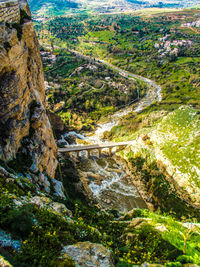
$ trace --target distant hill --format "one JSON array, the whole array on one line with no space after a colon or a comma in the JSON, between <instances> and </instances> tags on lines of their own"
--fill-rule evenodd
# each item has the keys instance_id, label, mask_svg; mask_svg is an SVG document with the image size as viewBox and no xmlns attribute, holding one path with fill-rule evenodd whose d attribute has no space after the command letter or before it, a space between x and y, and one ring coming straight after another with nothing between
<instances>
[{"instance_id":1,"label":"distant hill","mask_svg":"<svg viewBox=\"0 0 200 267\"><path fill-rule=\"evenodd\" d=\"M57 15L63 15L68 11L72 9L77 9L79 6L79 4L75 2L66 0L29 0L29 5L33 15L39 17L49 17Z\"/></svg>"},{"instance_id":2,"label":"distant hill","mask_svg":"<svg viewBox=\"0 0 200 267\"><path fill-rule=\"evenodd\" d=\"M178 0L71 0L73 1L67 0L29 0L30 7L34 16L39 17L49 17L57 15L63 15L67 13L82 12L88 12L86 11L102 13L119 12L129 11L144 8L154 7L165 8L182 8L195 6L200 4L200 0L184 0L186 1Z\"/></svg>"}]
</instances>

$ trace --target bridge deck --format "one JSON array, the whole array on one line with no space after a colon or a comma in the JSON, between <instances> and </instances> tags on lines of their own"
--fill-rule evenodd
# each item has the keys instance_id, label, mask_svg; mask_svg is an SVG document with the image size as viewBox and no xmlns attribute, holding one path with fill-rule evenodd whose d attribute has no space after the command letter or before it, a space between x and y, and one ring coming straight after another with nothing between
<instances>
[{"instance_id":1,"label":"bridge deck","mask_svg":"<svg viewBox=\"0 0 200 267\"><path fill-rule=\"evenodd\" d=\"M63 148L58 148L58 152L73 152L86 150L101 149L106 148L110 148L120 146L126 146L131 144L131 141L126 141L128 142L124 142L108 143L104 143L91 145L77 146L70 146Z\"/></svg>"}]
</instances>

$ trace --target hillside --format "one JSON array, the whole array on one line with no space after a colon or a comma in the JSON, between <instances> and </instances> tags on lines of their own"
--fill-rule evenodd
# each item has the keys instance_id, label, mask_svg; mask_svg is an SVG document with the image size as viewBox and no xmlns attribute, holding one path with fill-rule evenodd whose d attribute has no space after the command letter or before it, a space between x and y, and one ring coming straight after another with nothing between
<instances>
[{"instance_id":1,"label":"hillside","mask_svg":"<svg viewBox=\"0 0 200 267\"><path fill-rule=\"evenodd\" d=\"M188 0L184 1L178 0L163 0L159 1L149 0L140 0L142 1L134 0L111 0L107 1L105 0L101 1L97 0L95 1L77 0L69 1L57 0L53 1L51 0L47 1L35 0L29 0L30 7L32 11L35 18L40 19L49 18L53 16L62 15L73 13L77 13L81 12L86 13L101 13L124 12L128 12L133 11L138 9L149 8L163 8L167 9L172 8L176 9L194 6L199 4L199 0Z\"/></svg>"},{"instance_id":2,"label":"hillside","mask_svg":"<svg viewBox=\"0 0 200 267\"><path fill-rule=\"evenodd\" d=\"M144 96L148 86L143 82L138 80L128 80L119 74L97 62L85 57L78 57L75 53L67 51L63 49L59 49L53 53L48 50L45 50L41 52L43 60L46 81L48 82L48 89L46 92L48 103L48 108L60 115L63 120L70 126L74 126L78 129L90 129L94 128L94 124L97 120L104 119L110 114L119 109L136 101L137 101L139 91L140 97Z\"/></svg>"},{"instance_id":3,"label":"hillside","mask_svg":"<svg viewBox=\"0 0 200 267\"><path fill-rule=\"evenodd\" d=\"M180 108L168 113L167 116L165 111L155 112L145 112L138 115L131 113L119 123L119 125L113 128L110 134L110 138L114 137L116 141L129 140L134 140L131 146L124 151L123 152L123 156L129 161L136 160L140 158L146 161L149 166L155 161L162 172L170 177L170 183L173 183L174 190L180 191L180 196L191 203L196 204L198 207L200 202L199 197L199 132L200 128L199 121L199 111L186 106L181 106ZM129 125L133 125L133 127L129 129Z\"/></svg>"},{"instance_id":4,"label":"hillside","mask_svg":"<svg viewBox=\"0 0 200 267\"><path fill-rule=\"evenodd\" d=\"M85 144L89 143L93 140L108 140L113 142L117 141L130 140L132 144L117 154L117 160L124 160L120 168L128 167L128 179L121 178L120 182L115 182L109 186L109 175L115 181L115 176L111 176L116 170L107 160L108 166L94 158L95 168L91 160L85 162L85 155L80 156L84 159L84 163L75 164L87 195L92 199L97 201L106 208L121 203L121 208L125 207L128 196L132 194L130 184L136 187L149 209L164 214L170 214L177 220L188 218L199 221L199 106L200 102L199 85L199 9L163 12L157 9L137 11L132 14L93 15L87 14L80 14L75 17L70 16L51 19L42 24L37 24L36 27L41 43L49 49L54 46L54 52L69 51L76 51L77 59L81 56L87 56L88 60L98 62L116 72L121 71L127 79L136 74L156 81L162 88L161 94L162 98L161 102L154 102L150 105L149 97L152 91L147 88L147 108L138 111L138 103L122 108L122 114L128 114L120 118L120 111L110 115L106 120L99 120L93 117L96 126L86 130L86 138L78 142ZM135 255L131 250L121 256L126 263L137 264L136 259L142 255L141 251L134 259ZM129 249L138 239L130 237ZM150 262L153 256L152 250L150 254ZM65 113L64 108L62 113L63 119ZM55 71L60 77L62 73ZM114 107L115 101L110 101ZM146 244L145 249L151 248ZM94 96L96 92L90 91ZM77 94L81 93L79 88ZM144 235L145 230L141 230ZM178 264L183 264L182 260ZM102 137L99 133L103 133Z\"/></svg>"},{"instance_id":5,"label":"hillside","mask_svg":"<svg viewBox=\"0 0 200 267\"><path fill-rule=\"evenodd\" d=\"M176 266L193 267L200 266L200 144L199 140L200 134L199 25L200 13L199 9L162 12L158 9L148 9L131 14L124 13L95 15L84 12L93 10L105 12L133 9L137 5L143 5L143 1L113 1L106 7L104 2L92 2L84 7L85 2L52 1L48 3L32 0L31 7L36 14L39 6L43 18L77 9L85 14L55 17L35 23L38 39L34 29L28 4L24 1L12 1L6 0L0 2L0 201L0 266L5 267L89 267ZM79 150L74 153L66 152L66 148ZM130 140L122 145L118 145L114 142ZM112 147L102 148L108 140ZM155 5L155 2L144 2L146 6ZM175 1L164 2L168 5L174 5Z\"/></svg>"},{"instance_id":6,"label":"hillside","mask_svg":"<svg viewBox=\"0 0 200 267\"><path fill-rule=\"evenodd\" d=\"M162 86L163 105L174 105L182 103L195 105L199 105L199 78L198 74L199 70L199 41L198 26L191 24L199 20L200 15L199 10L186 11L156 14L152 13L148 17L145 13L136 15L132 14L108 15L93 16L89 15L77 15L75 20L73 16L56 18L36 26L41 43L53 43L56 45L76 50L83 54L93 57L100 58L121 68L154 80Z\"/></svg>"}]
</instances>

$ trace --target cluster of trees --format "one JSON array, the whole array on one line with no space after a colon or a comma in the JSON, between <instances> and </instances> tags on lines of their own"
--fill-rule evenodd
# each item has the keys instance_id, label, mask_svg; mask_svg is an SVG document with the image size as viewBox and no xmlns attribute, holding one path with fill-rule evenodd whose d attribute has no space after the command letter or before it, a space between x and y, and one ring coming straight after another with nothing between
<instances>
[{"instance_id":1,"label":"cluster of trees","mask_svg":"<svg viewBox=\"0 0 200 267\"><path fill-rule=\"evenodd\" d=\"M108 68L95 62L96 61L90 62L65 51L59 50L57 52L57 58L56 62L52 64L48 58L44 57L43 60L46 79L51 86L51 89L47 92L49 104L52 109L58 102L64 101L65 103L63 110L68 111L69 109L78 112L80 111L85 112L92 116L94 112L100 114L104 109L112 111L115 108L119 108L130 103L138 98L139 93L141 97L146 92L145 84L122 77L119 74Z\"/></svg>"},{"instance_id":2,"label":"cluster of trees","mask_svg":"<svg viewBox=\"0 0 200 267\"><path fill-rule=\"evenodd\" d=\"M90 15L81 15L74 17L62 17L54 19L45 24L52 36L54 36L70 47L83 53L91 56L103 58L120 67L127 70L155 80L162 85L163 93L163 103L168 103L176 101L179 103L191 103L197 107L200 99L198 90L199 84L194 77L200 71L200 36L194 31L189 31L179 27L183 20L187 22L198 18L197 11L182 11L179 12L148 17L141 17L128 14L114 14L94 16ZM175 46L173 44L172 49L177 48L177 53L164 53L154 44L161 44L166 41L172 44L176 40L180 40L191 41L191 45ZM167 36L167 40L163 41L162 38Z\"/></svg>"}]
</instances>

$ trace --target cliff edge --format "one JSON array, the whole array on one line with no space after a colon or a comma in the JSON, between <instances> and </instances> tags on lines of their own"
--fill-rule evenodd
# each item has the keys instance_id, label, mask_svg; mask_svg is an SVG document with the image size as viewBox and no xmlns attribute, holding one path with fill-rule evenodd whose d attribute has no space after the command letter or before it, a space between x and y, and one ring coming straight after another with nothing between
<instances>
[{"instance_id":1,"label":"cliff edge","mask_svg":"<svg viewBox=\"0 0 200 267\"><path fill-rule=\"evenodd\" d=\"M54 177L55 171L57 164L56 156L57 150L51 126L45 110L45 90L42 64L39 52L39 46L33 26L27 2L23 1L0 1L0 8L0 21L0 159L5 162L14 169L17 173L21 171L30 173L34 180L38 180L45 181L45 176L49 176Z\"/></svg>"}]
</instances>

